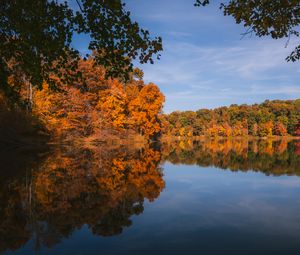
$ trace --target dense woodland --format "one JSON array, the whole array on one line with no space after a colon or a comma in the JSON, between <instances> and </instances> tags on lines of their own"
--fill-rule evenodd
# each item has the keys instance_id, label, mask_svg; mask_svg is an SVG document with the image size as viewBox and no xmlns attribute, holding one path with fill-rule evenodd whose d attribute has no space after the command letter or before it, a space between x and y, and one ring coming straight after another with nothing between
<instances>
[{"instance_id":1,"label":"dense woodland","mask_svg":"<svg viewBox=\"0 0 300 255\"><path fill-rule=\"evenodd\" d=\"M162 37L151 37L149 31L142 28L133 20L123 1L93 1L81 0L74 2L76 9L70 2L50 1L45 0L19 1L3 0L0 7L0 50L0 142L33 142L35 138L47 140L73 140L79 138L86 138L93 140L115 137L131 137L138 134L147 139L157 138L163 133L169 136L191 137L196 136L220 137L243 136L283 136L300 134L299 100L293 101L267 101L259 105L234 105L211 110L202 109L195 112L175 112L168 115L160 115L163 106L164 96L155 84L143 84L141 70L133 70L133 59L142 63L154 63L154 59L159 59L162 48ZM231 0L219 6L224 15L232 16L237 23L242 23L247 30L244 34L253 33L258 37L269 36L274 39L298 37L299 18L299 5L297 1L278 1L271 6L260 2ZM87 61L72 45L73 35L78 34L89 35ZM300 55L298 45L286 60L297 61ZM195 0L195 6L207 6L211 1Z\"/></svg>"},{"instance_id":2,"label":"dense woodland","mask_svg":"<svg viewBox=\"0 0 300 255\"><path fill-rule=\"evenodd\" d=\"M219 137L256 136L260 137L281 136L296 136L300 135L300 99L295 100L276 100L272 101L266 100L263 104L245 105L232 105L228 107L222 107L210 110L208 109L201 109L197 111L176 111L169 114L162 115L163 131L167 136L189 137L198 136Z\"/></svg>"},{"instance_id":3,"label":"dense woodland","mask_svg":"<svg viewBox=\"0 0 300 255\"><path fill-rule=\"evenodd\" d=\"M9 85L17 92L18 100L18 104L11 104L8 98L4 104L5 97L2 93L2 102L0 114L2 131L1 132L3 136L10 137L23 134L30 131L33 133L38 130L42 133L51 135L52 138L60 140L68 140L78 138L91 138L95 140L111 137L115 135L119 137L131 135L140 135L146 138L155 138L160 134L161 128L159 114L161 113L164 101L164 96L156 85L152 83L146 85L142 80L143 73L138 68L131 73L131 78L126 82L119 79L109 79L105 78L105 68L95 65L93 57L88 59L79 61L78 69L73 72L81 72L81 77L69 85L61 84L59 76L53 77L60 86L59 90L52 89L45 81L41 88L32 88L28 83L24 83L21 76L15 75L9 77ZM13 115L12 117L8 118L9 115Z\"/></svg>"},{"instance_id":4,"label":"dense woodland","mask_svg":"<svg viewBox=\"0 0 300 255\"><path fill-rule=\"evenodd\" d=\"M133 138L138 136L148 139L157 139L162 135L176 137L245 137L300 136L300 99L294 100L276 100L272 101L266 100L263 104L245 105L234 105L212 109L201 109L197 111L177 111L170 114L162 114L165 97L154 83L146 84L142 80L143 72L137 68L132 72L128 81L117 79L105 79L105 69L100 66L96 66L92 57L88 59L80 61L77 71L83 75L70 85L61 84L59 90L52 89L45 81L40 89L28 87L19 75L9 76L9 85L18 93L18 103L13 103L2 93L0 103L0 125L2 141L6 139L14 139L19 136L30 137L41 134L53 140L68 141L78 139L86 139L90 141L96 141L114 138ZM60 77L52 77L59 85Z\"/></svg>"}]
</instances>

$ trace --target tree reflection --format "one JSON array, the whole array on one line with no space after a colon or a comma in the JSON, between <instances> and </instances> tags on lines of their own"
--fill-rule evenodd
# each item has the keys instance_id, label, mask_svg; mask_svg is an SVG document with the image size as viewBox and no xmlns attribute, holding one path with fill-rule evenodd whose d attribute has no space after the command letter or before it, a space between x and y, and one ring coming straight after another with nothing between
<instances>
[{"instance_id":1,"label":"tree reflection","mask_svg":"<svg viewBox=\"0 0 300 255\"><path fill-rule=\"evenodd\" d=\"M0 252L9 249L14 250L19 248L32 238L35 242L37 250L40 246L52 247L64 237L70 236L74 230L78 229L85 225L96 235L109 236L122 233L124 227L129 227L132 223L129 217L142 213L144 209L143 205L145 198L153 202L159 195L165 185L159 165L161 158L160 152L150 148L145 148L138 150L124 148L114 149L100 148L94 149L76 150L69 148L55 150L36 170L30 172L30 177L11 180L4 184L0 191L1 208L0 213Z\"/></svg>"},{"instance_id":2,"label":"tree reflection","mask_svg":"<svg viewBox=\"0 0 300 255\"><path fill-rule=\"evenodd\" d=\"M161 166L166 160L176 164L194 164L204 167L213 166L234 171L245 171L252 170L262 172L268 175L300 175L300 164L299 141L245 140L227 140L211 140L203 142L190 140L159 144L158 148L148 147L136 149L132 146L102 146L86 149L80 149L72 147L54 148L47 156L37 157L6 156L2 169L8 172L13 170L12 174L2 175L0 190L0 252L10 250L17 250L31 240L37 249L43 246L52 247L64 238L68 238L76 230L86 226L94 235L103 236L113 236L121 233L125 227L129 227L132 223L131 216L143 213L145 200L154 201L165 187ZM20 164L11 162L16 159L20 159Z\"/></svg>"},{"instance_id":3,"label":"tree reflection","mask_svg":"<svg viewBox=\"0 0 300 255\"><path fill-rule=\"evenodd\" d=\"M169 161L174 164L183 164L198 165L202 167L214 166L223 169L229 169L233 171L247 171L251 170L264 173L267 175L300 175L300 166L299 141L275 140L258 140L236 139L225 139L223 140L193 141L188 140L169 143L164 143L162 152L163 154L163 161Z\"/></svg>"}]
</instances>

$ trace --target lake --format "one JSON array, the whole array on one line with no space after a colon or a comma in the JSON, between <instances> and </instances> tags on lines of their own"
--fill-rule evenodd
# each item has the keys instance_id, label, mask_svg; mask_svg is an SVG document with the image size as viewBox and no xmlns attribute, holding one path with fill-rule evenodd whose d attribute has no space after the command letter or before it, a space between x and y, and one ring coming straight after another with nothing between
<instances>
[{"instance_id":1,"label":"lake","mask_svg":"<svg viewBox=\"0 0 300 255\"><path fill-rule=\"evenodd\" d=\"M48 151L3 150L1 154L0 209L0 254L73 254L141 254L145 255L178 254L298 254L300 246L300 140L236 140L182 141L148 145L141 147L134 146L102 145L91 148L53 147Z\"/></svg>"}]
</instances>

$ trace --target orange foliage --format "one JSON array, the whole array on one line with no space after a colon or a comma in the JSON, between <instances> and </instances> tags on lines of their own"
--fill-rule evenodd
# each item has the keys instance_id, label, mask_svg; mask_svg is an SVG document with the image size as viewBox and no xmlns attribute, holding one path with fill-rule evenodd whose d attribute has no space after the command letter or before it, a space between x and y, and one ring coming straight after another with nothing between
<instances>
[{"instance_id":1,"label":"orange foliage","mask_svg":"<svg viewBox=\"0 0 300 255\"><path fill-rule=\"evenodd\" d=\"M93 59L79 61L79 70L82 74L82 78L70 86L62 86L63 92L57 92L50 90L48 84L43 84L43 88L39 91L35 91L34 96L34 106L33 110L34 114L41 118L48 129L58 137L64 138L85 137L93 135L100 135L101 130L117 131L134 130L148 137L155 136L161 132L161 125L158 116L162 109L164 97L157 86L153 84L146 85L141 81L131 80L129 84L125 84L116 79L105 80L105 71L103 68L94 66ZM59 82L58 76L56 81Z\"/></svg>"},{"instance_id":2,"label":"orange foliage","mask_svg":"<svg viewBox=\"0 0 300 255\"><path fill-rule=\"evenodd\" d=\"M294 135L299 136L300 136L300 123L298 123L295 127Z\"/></svg>"},{"instance_id":3,"label":"orange foliage","mask_svg":"<svg viewBox=\"0 0 300 255\"><path fill-rule=\"evenodd\" d=\"M130 122L131 126L135 126L141 134L148 136L153 136L161 131L161 126L157 115L161 112L163 103L165 99L163 95L155 84L151 83L142 88L137 97L129 103L128 107L130 114Z\"/></svg>"},{"instance_id":4,"label":"orange foliage","mask_svg":"<svg viewBox=\"0 0 300 255\"><path fill-rule=\"evenodd\" d=\"M294 144L296 144L295 153L298 155L300 155L300 142L299 141Z\"/></svg>"},{"instance_id":5,"label":"orange foliage","mask_svg":"<svg viewBox=\"0 0 300 255\"><path fill-rule=\"evenodd\" d=\"M119 129L125 128L127 120L126 115L126 107L127 101L126 94L123 87L124 85L119 82L120 81L114 80L108 80L108 87L110 88L99 92L99 100L96 109L100 110L102 114L102 120L105 126L112 127Z\"/></svg>"},{"instance_id":6,"label":"orange foliage","mask_svg":"<svg viewBox=\"0 0 300 255\"><path fill-rule=\"evenodd\" d=\"M282 136L286 136L287 134L287 130L286 128L282 123L278 122L276 123L275 124L273 130L274 135Z\"/></svg>"}]
</instances>

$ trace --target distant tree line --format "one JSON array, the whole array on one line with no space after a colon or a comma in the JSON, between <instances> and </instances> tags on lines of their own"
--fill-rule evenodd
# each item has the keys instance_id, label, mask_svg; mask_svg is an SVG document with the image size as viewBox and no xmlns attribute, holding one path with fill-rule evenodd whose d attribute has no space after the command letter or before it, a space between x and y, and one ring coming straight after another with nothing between
<instances>
[{"instance_id":1,"label":"distant tree line","mask_svg":"<svg viewBox=\"0 0 300 255\"><path fill-rule=\"evenodd\" d=\"M261 104L247 105L232 105L228 107L222 107L214 109L202 109L195 111L176 111L169 114L165 114L161 116L163 127L163 133L170 136L191 137L195 136L222 137L253 136L263 137L276 136L300 135L300 99L295 100L275 100L271 101L267 100Z\"/></svg>"}]
</instances>

